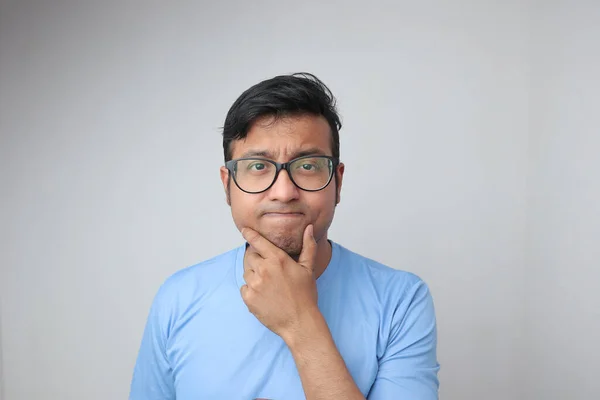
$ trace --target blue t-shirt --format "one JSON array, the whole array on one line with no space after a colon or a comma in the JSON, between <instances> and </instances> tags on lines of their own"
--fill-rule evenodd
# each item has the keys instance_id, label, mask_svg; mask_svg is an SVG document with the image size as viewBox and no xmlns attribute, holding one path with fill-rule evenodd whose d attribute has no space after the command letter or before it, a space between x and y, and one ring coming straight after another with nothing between
<instances>
[{"instance_id":1,"label":"blue t-shirt","mask_svg":"<svg viewBox=\"0 0 600 400\"><path fill-rule=\"evenodd\" d=\"M245 283L243 278L245 245L178 272L166 280L157 293L149 314L131 384L130 400L227 400L263 398L281 400L306 399L293 357L283 340L264 326L249 312L240 295L240 287ZM340 354L359 389L370 400L407 399L432 400L438 398L438 364L436 356L436 326L433 302L426 283L413 274L393 269L350 251L332 241L332 255L329 265L317 280L319 310L324 316Z\"/></svg>"}]
</instances>

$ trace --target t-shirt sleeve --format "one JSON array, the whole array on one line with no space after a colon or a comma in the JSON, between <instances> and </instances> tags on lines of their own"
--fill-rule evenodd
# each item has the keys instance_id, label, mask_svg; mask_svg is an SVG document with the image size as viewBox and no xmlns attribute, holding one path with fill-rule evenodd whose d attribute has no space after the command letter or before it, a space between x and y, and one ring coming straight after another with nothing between
<instances>
[{"instance_id":1,"label":"t-shirt sleeve","mask_svg":"<svg viewBox=\"0 0 600 400\"><path fill-rule=\"evenodd\" d=\"M410 399L429 400L437 400L439 383L437 375L439 368L436 352L437 340L436 322L433 301L427 285L419 279L408 291L404 301L400 302L394 311L387 347L379 361L379 370L368 396L368 400Z\"/></svg>"},{"instance_id":2,"label":"t-shirt sleeve","mask_svg":"<svg viewBox=\"0 0 600 400\"><path fill-rule=\"evenodd\" d=\"M169 302L165 292L164 284L155 297L148 316L132 379L130 391L129 400L175 400L175 391L172 370L166 355L166 347L169 318Z\"/></svg>"}]
</instances>

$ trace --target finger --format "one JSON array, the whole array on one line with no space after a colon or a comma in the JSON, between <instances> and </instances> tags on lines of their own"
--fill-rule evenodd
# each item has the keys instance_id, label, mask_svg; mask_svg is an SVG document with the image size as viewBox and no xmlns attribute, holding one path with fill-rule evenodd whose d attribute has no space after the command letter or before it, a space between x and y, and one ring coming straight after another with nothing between
<instances>
[{"instance_id":1,"label":"finger","mask_svg":"<svg viewBox=\"0 0 600 400\"><path fill-rule=\"evenodd\" d=\"M253 229L249 228L243 228L241 232L244 238L254 249L254 250L264 258L277 258L280 254L281 250Z\"/></svg>"},{"instance_id":2,"label":"finger","mask_svg":"<svg viewBox=\"0 0 600 400\"><path fill-rule=\"evenodd\" d=\"M252 255L258 257L262 259L264 259L257 250L257 249L252 246L253 245L248 245L246 250L246 254L248 255Z\"/></svg>"},{"instance_id":3,"label":"finger","mask_svg":"<svg viewBox=\"0 0 600 400\"><path fill-rule=\"evenodd\" d=\"M242 298L245 299L247 298L248 292L250 290L247 284L245 284L241 286L240 291Z\"/></svg>"},{"instance_id":4,"label":"finger","mask_svg":"<svg viewBox=\"0 0 600 400\"><path fill-rule=\"evenodd\" d=\"M245 282L248 286L252 286L256 279L256 273L255 271L251 269L248 269L244 271L243 278Z\"/></svg>"},{"instance_id":5,"label":"finger","mask_svg":"<svg viewBox=\"0 0 600 400\"><path fill-rule=\"evenodd\" d=\"M252 302L255 295L255 293L254 289L246 284L247 285L242 285L240 289L241 296L244 302L250 311L252 312L250 309L250 305Z\"/></svg>"},{"instance_id":6,"label":"finger","mask_svg":"<svg viewBox=\"0 0 600 400\"><path fill-rule=\"evenodd\" d=\"M304 232L303 241L303 245L301 253L297 262L312 271L314 268L314 263L316 255L317 248L317 244L314 238L314 226L311 224L306 227Z\"/></svg>"},{"instance_id":7,"label":"finger","mask_svg":"<svg viewBox=\"0 0 600 400\"><path fill-rule=\"evenodd\" d=\"M249 252L245 255L244 264L244 270L248 269L252 270L257 273L260 273L261 268L261 264L264 260L258 253L254 252Z\"/></svg>"}]
</instances>

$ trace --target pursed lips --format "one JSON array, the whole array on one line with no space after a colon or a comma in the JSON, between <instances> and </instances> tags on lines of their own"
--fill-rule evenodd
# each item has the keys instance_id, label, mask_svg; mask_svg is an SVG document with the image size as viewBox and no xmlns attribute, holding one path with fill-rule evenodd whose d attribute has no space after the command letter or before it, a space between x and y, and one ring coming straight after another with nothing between
<instances>
[{"instance_id":1,"label":"pursed lips","mask_svg":"<svg viewBox=\"0 0 600 400\"><path fill-rule=\"evenodd\" d=\"M263 216L274 217L298 217L303 215L303 213L295 212L266 212L268 213L264 213Z\"/></svg>"}]
</instances>

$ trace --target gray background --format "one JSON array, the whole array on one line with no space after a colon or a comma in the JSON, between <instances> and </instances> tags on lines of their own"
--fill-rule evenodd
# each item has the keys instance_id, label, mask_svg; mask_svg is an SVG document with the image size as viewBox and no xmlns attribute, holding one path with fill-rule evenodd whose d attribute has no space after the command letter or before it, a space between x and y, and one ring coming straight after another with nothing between
<instances>
[{"instance_id":1,"label":"gray background","mask_svg":"<svg viewBox=\"0 0 600 400\"><path fill-rule=\"evenodd\" d=\"M2 198L0 233L1 396L3 400L56 399L125 399L149 304L160 283L173 272L241 244L241 237L233 225L217 173L223 160L219 128L232 101L249 86L273 75L306 70L320 76L337 95L344 124L341 134L341 156L347 167L342 198L330 236L345 246L394 267L415 272L431 285L438 315L441 399L590 399L600 391L598 380L600 192L600 2L596 1L435 1L252 2L64 1L2 1L0 8L0 166Z\"/></svg>"}]
</instances>

